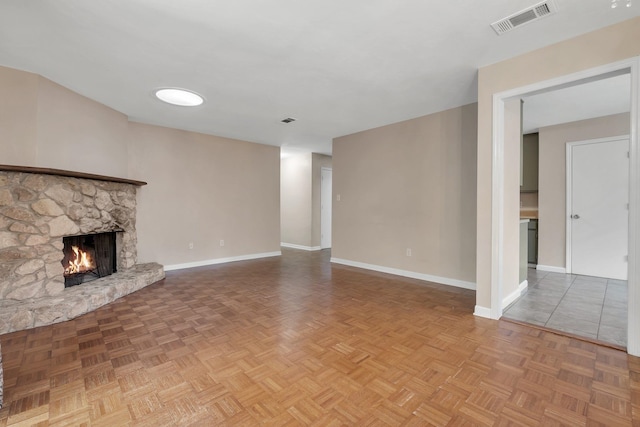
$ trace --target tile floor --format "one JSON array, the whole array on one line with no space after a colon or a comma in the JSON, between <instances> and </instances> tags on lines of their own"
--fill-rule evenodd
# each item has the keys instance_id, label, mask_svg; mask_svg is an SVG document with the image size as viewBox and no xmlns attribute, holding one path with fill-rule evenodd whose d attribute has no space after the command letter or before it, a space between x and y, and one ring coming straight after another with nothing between
<instances>
[{"instance_id":1,"label":"tile floor","mask_svg":"<svg viewBox=\"0 0 640 427\"><path fill-rule=\"evenodd\" d=\"M503 317L550 328L624 347L626 347L627 333L627 282L618 280L586 276L545 272L529 268L528 273L528 290L505 310Z\"/></svg>"}]
</instances>

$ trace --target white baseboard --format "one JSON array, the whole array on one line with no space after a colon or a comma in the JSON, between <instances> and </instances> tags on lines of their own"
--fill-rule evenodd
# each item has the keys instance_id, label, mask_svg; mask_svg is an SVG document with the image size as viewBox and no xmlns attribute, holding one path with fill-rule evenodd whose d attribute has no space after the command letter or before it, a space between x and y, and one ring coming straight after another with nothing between
<instances>
[{"instance_id":1,"label":"white baseboard","mask_svg":"<svg viewBox=\"0 0 640 427\"><path fill-rule=\"evenodd\" d=\"M567 274L566 269L566 268L561 267L549 266L538 264L535 269L548 272L560 273L563 274Z\"/></svg>"},{"instance_id":2,"label":"white baseboard","mask_svg":"<svg viewBox=\"0 0 640 427\"><path fill-rule=\"evenodd\" d=\"M474 315L476 316L491 319L491 312L490 308L484 307L477 305L475 306Z\"/></svg>"},{"instance_id":3,"label":"white baseboard","mask_svg":"<svg viewBox=\"0 0 640 427\"><path fill-rule=\"evenodd\" d=\"M281 246L283 247L308 251L318 251L322 249L320 246L315 246L313 247L300 245L287 243L281 242Z\"/></svg>"},{"instance_id":4,"label":"white baseboard","mask_svg":"<svg viewBox=\"0 0 640 427\"><path fill-rule=\"evenodd\" d=\"M281 256L281 251L275 251L277 252L272 252L252 254L223 258L205 260L180 264L168 265L164 267L164 271L169 271L211 265L231 262L264 258L277 256Z\"/></svg>"},{"instance_id":5,"label":"white baseboard","mask_svg":"<svg viewBox=\"0 0 640 427\"><path fill-rule=\"evenodd\" d=\"M393 268L375 265L332 257L330 262L364 269L366 269L391 274L406 277L427 281L447 285L466 289L475 290L476 288L476 283L470 282L420 273Z\"/></svg>"},{"instance_id":6,"label":"white baseboard","mask_svg":"<svg viewBox=\"0 0 640 427\"><path fill-rule=\"evenodd\" d=\"M522 295L523 292L527 289L528 285L528 281L525 279L518 287L518 288L509 295L503 299L502 304L502 309L506 308L509 305Z\"/></svg>"}]
</instances>

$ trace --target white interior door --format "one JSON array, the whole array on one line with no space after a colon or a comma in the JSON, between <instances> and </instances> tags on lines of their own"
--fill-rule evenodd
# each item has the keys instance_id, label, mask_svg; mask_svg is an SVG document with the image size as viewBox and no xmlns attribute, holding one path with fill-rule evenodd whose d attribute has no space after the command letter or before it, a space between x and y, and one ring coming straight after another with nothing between
<instances>
[{"instance_id":1,"label":"white interior door","mask_svg":"<svg viewBox=\"0 0 640 427\"><path fill-rule=\"evenodd\" d=\"M623 280L627 280L629 177L629 139L624 137L567 144L568 168L567 209L568 250L568 271L574 274L611 278Z\"/></svg>"},{"instance_id":2,"label":"white interior door","mask_svg":"<svg viewBox=\"0 0 640 427\"><path fill-rule=\"evenodd\" d=\"M331 232L332 210L332 169L322 168L321 171L321 248L331 248Z\"/></svg>"}]
</instances>

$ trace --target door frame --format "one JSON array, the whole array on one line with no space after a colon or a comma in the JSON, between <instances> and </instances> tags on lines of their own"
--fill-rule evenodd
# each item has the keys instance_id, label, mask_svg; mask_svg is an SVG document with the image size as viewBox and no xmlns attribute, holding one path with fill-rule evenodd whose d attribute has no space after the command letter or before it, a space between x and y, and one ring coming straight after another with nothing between
<instances>
[{"instance_id":1,"label":"door frame","mask_svg":"<svg viewBox=\"0 0 640 427\"><path fill-rule=\"evenodd\" d=\"M324 191L324 183L323 185L324 178L324 174L328 171L332 173L332 168L326 167L321 167L321 198L320 225L320 245L321 249L331 248L332 244L331 234L329 237L330 243L327 247L324 243L323 238L325 229L327 225L324 220L323 209L324 204L326 195ZM331 191L331 195L329 195L329 200L333 205L332 194L332 189ZM329 221L332 222L332 212L329 212Z\"/></svg>"},{"instance_id":2,"label":"door frame","mask_svg":"<svg viewBox=\"0 0 640 427\"><path fill-rule=\"evenodd\" d=\"M631 78L630 141L629 257L628 270L628 326L627 353L640 357L640 217L640 150L638 139L640 132L640 57L634 57L605 65L493 94L492 128L491 205L491 305L487 314L494 319L499 319L503 313L501 307L504 270L505 225L504 218L504 185L505 181L504 148L505 143L504 132L504 108L506 100L572 84L576 82L597 79L609 74L613 75L629 72Z\"/></svg>"},{"instance_id":3,"label":"door frame","mask_svg":"<svg viewBox=\"0 0 640 427\"><path fill-rule=\"evenodd\" d=\"M572 173L573 169L572 154L572 148L577 146L611 142L625 139L629 140L629 135L621 135L619 136L569 142L566 143L566 183L565 222L565 269L567 274L572 274L572 264L571 260L572 252L572 232L570 215L572 214L571 210L573 185ZM629 232L629 223L627 220L627 235Z\"/></svg>"}]
</instances>

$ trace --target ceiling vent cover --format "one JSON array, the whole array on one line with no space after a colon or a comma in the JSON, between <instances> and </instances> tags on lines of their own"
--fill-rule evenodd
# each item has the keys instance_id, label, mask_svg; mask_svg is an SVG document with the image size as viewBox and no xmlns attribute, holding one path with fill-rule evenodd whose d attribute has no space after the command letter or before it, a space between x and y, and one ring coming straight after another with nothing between
<instances>
[{"instance_id":1,"label":"ceiling vent cover","mask_svg":"<svg viewBox=\"0 0 640 427\"><path fill-rule=\"evenodd\" d=\"M288 124L295 121L297 119L289 117L287 118L286 118L280 121L283 123Z\"/></svg>"},{"instance_id":2,"label":"ceiling vent cover","mask_svg":"<svg viewBox=\"0 0 640 427\"><path fill-rule=\"evenodd\" d=\"M498 35L505 33L525 24L545 17L557 12L557 8L555 4L554 0L548 0L532 6L526 9L513 14L492 24L491 25Z\"/></svg>"}]
</instances>

